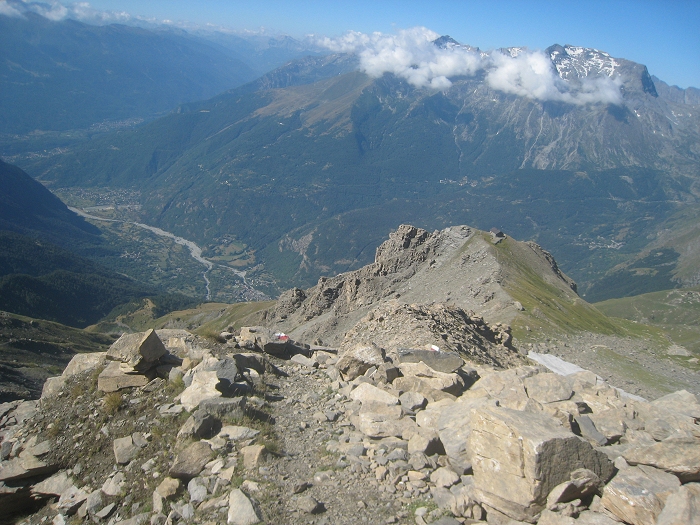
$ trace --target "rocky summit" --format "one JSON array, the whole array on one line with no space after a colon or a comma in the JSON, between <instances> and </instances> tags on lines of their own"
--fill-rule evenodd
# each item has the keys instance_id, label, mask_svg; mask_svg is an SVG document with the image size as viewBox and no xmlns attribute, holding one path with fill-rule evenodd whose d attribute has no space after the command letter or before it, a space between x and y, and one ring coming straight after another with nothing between
<instances>
[{"instance_id":1,"label":"rocky summit","mask_svg":"<svg viewBox=\"0 0 700 525\"><path fill-rule=\"evenodd\" d=\"M700 523L700 401L685 389L650 401L621 391L591 371L578 369L561 376L529 359L513 338L508 321L557 319L542 301L536 316L529 296L556 297L558 312L588 312L576 299L575 286L539 246L458 226L431 233L405 224L379 248L373 265L321 281L312 289L287 291L274 306L209 339L175 327L122 335L107 351L75 355L61 376L46 381L41 399L0 404L0 521L25 525L95 523L107 525L222 524L456 524L465 523L565 525L683 525ZM528 289L508 257L531 269L529 281L546 284Z\"/></svg>"}]
</instances>

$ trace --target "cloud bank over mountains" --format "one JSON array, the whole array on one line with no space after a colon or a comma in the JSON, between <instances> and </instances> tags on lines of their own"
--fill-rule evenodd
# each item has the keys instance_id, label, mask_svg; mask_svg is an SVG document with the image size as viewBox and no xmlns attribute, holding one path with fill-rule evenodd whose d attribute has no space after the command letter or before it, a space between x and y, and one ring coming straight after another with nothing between
<instances>
[{"instance_id":1,"label":"cloud bank over mountains","mask_svg":"<svg viewBox=\"0 0 700 525\"><path fill-rule=\"evenodd\" d=\"M451 78L485 72L485 81L491 88L507 93L543 101L554 101L580 105L600 103L617 104L622 102L619 79L605 76L587 77L572 81L562 79L555 70L550 59L543 51L514 48L507 52L497 50L486 52L452 42L437 47L434 42L441 35L425 27L416 27L389 34L377 32L370 34L350 31L338 38L310 37L308 43L334 52L353 53L359 57L361 70L375 78L391 72L414 86L446 91L452 84ZM76 2L65 5L56 0L35 1L31 0L0 0L0 15L20 17L30 11L53 21L72 19L98 25L117 23L141 26L167 25L196 30L186 24L164 20L148 19L132 15L125 11L106 11L93 8L88 2ZM225 31L225 28L207 28Z\"/></svg>"},{"instance_id":2,"label":"cloud bank over mountains","mask_svg":"<svg viewBox=\"0 0 700 525\"><path fill-rule=\"evenodd\" d=\"M507 54L498 50L485 53L471 47L447 43L444 47L433 44L440 35L424 27L418 27L391 34L376 33L368 34L351 31L338 38L321 37L316 40L318 44L334 52L354 53L359 57L361 70L376 79L386 73L392 73L417 87L426 87L441 90L448 89L452 84L450 78L461 76L472 76L481 70L486 73L485 80L490 87L497 90L542 101L554 101L580 105L595 103L616 104L622 102L619 79L602 76L589 78L585 77L575 82L564 80L558 75L549 58L544 52L538 50L532 51L520 48Z\"/></svg>"},{"instance_id":3,"label":"cloud bank over mountains","mask_svg":"<svg viewBox=\"0 0 700 525\"><path fill-rule=\"evenodd\" d=\"M125 11L108 11L92 8L88 2L76 2L66 5L54 0L47 0L40 2L25 0L0 0L0 15L20 17L29 12L35 13L53 21L60 21L66 19L73 19L92 24L99 25L113 23L130 23L141 19L133 16ZM156 22L155 20L146 20L141 21Z\"/></svg>"}]
</instances>

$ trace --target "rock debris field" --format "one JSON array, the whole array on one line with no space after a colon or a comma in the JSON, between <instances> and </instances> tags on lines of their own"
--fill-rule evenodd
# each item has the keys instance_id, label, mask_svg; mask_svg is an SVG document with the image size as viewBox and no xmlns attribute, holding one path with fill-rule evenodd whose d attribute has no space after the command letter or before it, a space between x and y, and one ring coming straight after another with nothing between
<instances>
[{"instance_id":1,"label":"rock debris field","mask_svg":"<svg viewBox=\"0 0 700 525\"><path fill-rule=\"evenodd\" d=\"M589 371L561 377L527 360L503 344L499 351L513 353L506 366L472 362L455 353L425 348L397 349L364 344L346 345L341 351L298 344L261 327L248 327L212 343L179 329L123 335L107 353L76 355L62 375L47 382L41 400L0 404L0 505L3 523L124 525L189 523L198 524L447 524L467 523L565 525L683 525L700 523L700 405L694 395L683 390L649 402L626 397Z\"/></svg>"}]
</instances>

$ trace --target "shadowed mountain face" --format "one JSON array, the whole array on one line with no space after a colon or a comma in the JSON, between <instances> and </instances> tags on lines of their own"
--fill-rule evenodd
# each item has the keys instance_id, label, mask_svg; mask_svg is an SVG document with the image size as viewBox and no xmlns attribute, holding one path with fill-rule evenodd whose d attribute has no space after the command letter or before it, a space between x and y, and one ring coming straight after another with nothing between
<instances>
[{"instance_id":1,"label":"shadowed mountain face","mask_svg":"<svg viewBox=\"0 0 700 525\"><path fill-rule=\"evenodd\" d=\"M370 261L382 238L404 221L432 229L465 222L487 230L495 225L518 238L534 239L551 250L589 298L599 297L595 282L610 268L642 250L667 218L678 211L679 200L690 206L697 201L700 131L700 115L676 95L665 98L666 88L659 93L644 66L590 49L554 46L548 50L552 69L573 93L586 88L585 79L613 78L619 91L617 104L543 101L502 91L488 83L485 72L452 79L452 85L441 91L417 88L390 74L375 79L356 71L357 58L346 55L310 58L287 65L252 84L202 103L183 105L177 112L134 131L109 135L61 155L26 164L44 180L63 186L140 188L143 220L215 248L225 234L246 244L281 287L312 284L319 276L357 268ZM659 279L641 286L659 286Z\"/></svg>"},{"instance_id":2,"label":"shadowed mountain face","mask_svg":"<svg viewBox=\"0 0 700 525\"><path fill-rule=\"evenodd\" d=\"M99 243L100 230L69 210L63 202L21 169L0 160L0 230L7 230L20 234L37 236L63 246L84 243Z\"/></svg>"}]
</instances>

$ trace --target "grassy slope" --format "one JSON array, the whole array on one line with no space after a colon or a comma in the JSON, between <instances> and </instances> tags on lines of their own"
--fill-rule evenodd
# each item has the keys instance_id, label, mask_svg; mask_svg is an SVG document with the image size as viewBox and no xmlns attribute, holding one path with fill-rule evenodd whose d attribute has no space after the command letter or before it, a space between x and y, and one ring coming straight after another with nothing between
<instances>
[{"instance_id":1,"label":"grassy slope","mask_svg":"<svg viewBox=\"0 0 700 525\"><path fill-rule=\"evenodd\" d=\"M104 334L96 334L44 320L38 320L5 312L0 312L0 403L11 399L37 397L40 393L43 382L47 377L59 375L75 353L106 351L115 338Z\"/></svg>"},{"instance_id":2,"label":"grassy slope","mask_svg":"<svg viewBox=\"0 0 700 525\"><path fill-rule=\"evenodd\" d=\"M595 304L599 310L609 316L628 320L634 323L650 325L664 331L673 343L683 347L700 358L700 328L697 323L700 316L700 287L669 290L644 294L638 296L609 300Z\"/></svg>"}]
</instances>

